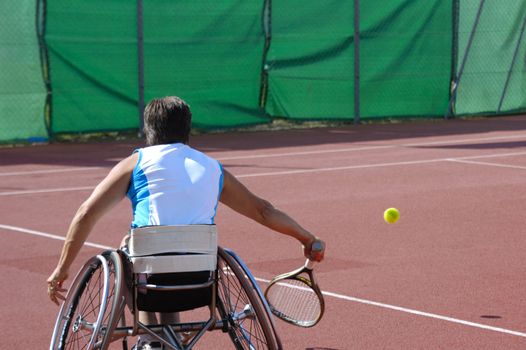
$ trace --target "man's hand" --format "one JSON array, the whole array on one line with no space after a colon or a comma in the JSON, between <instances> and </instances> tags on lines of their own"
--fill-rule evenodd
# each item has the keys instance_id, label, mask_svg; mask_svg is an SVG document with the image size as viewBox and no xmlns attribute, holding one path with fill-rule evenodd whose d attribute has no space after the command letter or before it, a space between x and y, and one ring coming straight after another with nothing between
<instances>
[{"instance_id":1,"label":"man's hand","mask_svg":"<svg viewBox=\"0 0 526 350\"><path fill-rule=\"evenodd\" d=\"M325 242L318 238L314 238L311 242L303 247L304 252L304 256L310 260L318 262L320 262L323 260L325 251Z\"/></svg>"},{"instance_id":2,"label":"man's hand","mask_svg":"<svg viewBox=\"0 0 526 350\"><path fill-rule=\"evenodd\" d=\"M51 275L47 280L47 284L48 290L47 288L48 295L51 301L58 305L59 305L59 300L65 300L63 293L67 292L67 289L62 288L62 284L68 277L68 272L64 272L57 268Z\"/></svg>"}]
</instances>

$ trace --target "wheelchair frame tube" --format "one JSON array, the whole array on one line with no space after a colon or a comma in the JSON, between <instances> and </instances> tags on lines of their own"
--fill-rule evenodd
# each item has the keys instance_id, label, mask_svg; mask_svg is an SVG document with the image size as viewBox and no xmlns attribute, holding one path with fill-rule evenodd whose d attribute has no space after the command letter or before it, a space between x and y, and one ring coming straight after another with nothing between
<instances>
[{"instance_id":1,"label":"wheelchair frame tube","mask_svg":"<svg viewBox=\"0 0 526 350\"><path fill-rule=\"evenodd\" d=\"M171 286L167 285L142 284L141 283L137 284L137 288L144 288L149 290L170 291L178 291L185 290L198 289L205 288L210 286L214 283L214 279L212 279L207 282L201 284L179 285L175 285Z\"/></svg>"},{"instance_id":2,"label":"wheelchair frame tube","mask_svg":"<svg viewBox=\"0 0 526 350\"><path fill-rule=\"evenodd\" d=\"M211 330L220 329L224 326L222 321L217 321L214 313L216 307L217 285L217 273L213 271L208 282L190 285L170 286L147 284L141 284L137 282L137 274L135 274L135 287L132 293L133 301L133 327L117 327L114 332L118 337L135 336L141 334L150 334L166 346L175 349L171 344L157 334L168 332L168 335L171 339L171 333L176 332L186 332L195 331L199 332L193 338L188 347L182 347L183 349L191 349L199 339L203 336L206 331ZM173 291L205 288L214 285L212 289L212 301L209 307L210 311L210 318L205 322L198 322L181 324L164 326L165 325L145 325L138 320L138 311L137 299L139 288L163 291ZM174 338L177 346L181 346L176 338Z\"/></svg>"},{"instance_id":3,"label":"wheelchair frame tube","mask_svg":"<svg viewBox=\"0 0 526 350\"><path fill-rule=\"evenodd\" d=\"M139 325L138 329L136 332L133 327L116 327L113 332L113 338L116 339L128 336L134 336L149 333L147 329L155 334L162 332L165 327L169 327L176 332L188 332L212 330L223 330L224 327L229 324L229 320L217 320L213 320L211 319L205 322L191 322L178 324L164 325ZM252 316L250 312L243 311L234 315L232 319L234 321L239 321ZM90 324L83 324L83 329L89 329L94 327Z\"/></svg>"}]
</instances>

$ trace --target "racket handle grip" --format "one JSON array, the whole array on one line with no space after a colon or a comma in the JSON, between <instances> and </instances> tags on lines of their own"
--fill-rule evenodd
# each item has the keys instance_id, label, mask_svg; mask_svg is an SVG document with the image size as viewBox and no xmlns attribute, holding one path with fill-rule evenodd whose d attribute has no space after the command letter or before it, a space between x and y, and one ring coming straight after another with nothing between
<instances>
[{"instance_id":1,"label":"racket handle grip","mask_svg":"<svg viewBox=\"0 0 526 350\"><path fill-rule=\"evenodd\" d=\"M316 262L312 260L308 259L307 258L304 266L304 267L310 270L312 270L314 266L314 265Z\"/></svg>"},{"instance_id":2,"label":"racket handle grip","mask_svg":"<svg viewBox=\"0 0 526 350\"><path fill-rule=\"evenodd\" d=\"M315 240L317 241L314 241L311 247L311 252L319 252L323 250L324 248L323 243L319 240ZM311 260L307 258L306 262L304 266L310 270L312 270L316 261L312 260Z\"/></svg>"}]
</instances>

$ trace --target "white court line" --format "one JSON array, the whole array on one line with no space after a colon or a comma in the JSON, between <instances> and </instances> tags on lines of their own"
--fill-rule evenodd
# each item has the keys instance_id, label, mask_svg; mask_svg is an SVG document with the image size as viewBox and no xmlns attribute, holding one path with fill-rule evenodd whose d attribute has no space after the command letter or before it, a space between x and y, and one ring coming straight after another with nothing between
<instances>
[{"instance_id":1,"label":"white court line","mask_svg":"<svg viewBox=\"0 0 526 350\"><path fill-rule=\"evenodd\" d=\"M505 168L522 169L526 169L526 167L524 166L509 165L496 163L482 162L465 160L457 159L448 159L448 161L460 163L469 164L481 165L488 166L500 167Z\"/></svg>"},{"instance_id":2,"label":"white court line","mask_svg":"<svg viewBox=\"0 0 526 350\"><path fill-rule=\"evenodd\" d=\"M522 155L526 155L526 151L519 151L521 152L501 153L489 154L485 155L471 156L457 157L451 158L447 158L444 160L456 159L460 160L475 159L492 158L499 157L505 157Z\"/></svg>"},{"instance_id":3,"label":"white court line","mask_svg":"<svg viewBox=\"0 0 526 350\"><path fill-rule=\"evenodd\" d=\"M322 291L323 295L332 297L344 300L393 310L411 314L445 321L460 324L467 326L489 330L521 337L526 337L526 333L505 329L500 327L496 327L463 320L450 317L416 310L392 305L354 297L344 295L326 291ZM292 285L285 283L279 283L290 288L308 291L313 291L309 288ZM255 277L256 280L269 284L270 280Z\"/></svg>"},{"instance_id":4,"label":"white court line","mask_svg":"<svg viewBox=\"0 0 526 350\"><path fill-rule=\"evenodd\" d=\"M449 322L471 327L517 336L526 338L526 333L487 325L459 319L441 315L411 309L364 299L357 298L341 294L326 291L322 291L323 295L347 301L360 303L410 314ZM0 224L0 229L2 229L29 234L52 239L65 241L65 237L60 236L38 231L12 226ZM103 249L115 249L113 247L87 242L83 243L88 246ZM255 277L255 279L261 282L268 283L271 282L266 279Z\"/></svg>"},{"instance_id":5,"label":"white court line","mask_svg":"<svg viewBox=\"0 0 526 350\"><path fill-rule=\"evenodd\" d=\"M421 164L446 161L458 160L477 159L486 158L505 157L521 155L526 155L526 151L521 152L505 153L484 155L448 158L439 158L423 160L399 162L370 164L337 167L306 169L276 172L258 173L253 174L235 175L239 178L253 177L296 174L318 172L335 171L370 168L394 166L407 165Z\"/></svg>"},{"instance_id":6,"label":"white court line","mask_svg":"<svg viewBox=\"0 0 526 350\"><path fill-rule=\"evenodd\" d=\"M238 156L224 157L216 158L218 161L231 160L247 159L266 158L279 157L296 156L303 155L324 154L328 153L351 152L369 150L383 149L388 148L394 148L398 146L394 145L383 145L381 146L369 146L349 148L333 149L322 150L312 151L290 152L285 153L265 154L248 155Z\"/></svg>"},{"instance_id":7,"label":"white court line","mask_svg":"<svg viewBox=\"0 0 526 350\"><path fill-rule=\"evenodd\" d=\"M259 177L285 175L299 174L325 172L346 170L361 169L408 165L423 164L437 162L448 162L456 160L463 160L488 158L505 157L521 155L526 155L526 151L521 152L501 153L483 155L448 158L440 158L401 162L383 163L370 164L323 168L303 169L284 171L236 175L237 178L242 178ZM96 186L87 186L85 187L58 188L35 190L0 192L0 196L20 195L29 194L47 193L73 191L91 190Z\"/></svg>"},{"instance_id":8,"label":"white court line","mask_svg":"<svg viewBox=\"0 0 526 350\"><path fill-rule=\"evenodd\" d=\"M517 139L526 138L526 134L521 134L517 135L513 135L499 136L479 138L465 139L452 140L448 140L428 142L418 143L406 144L402 145L406 147L425 146L440 145L455 144L471 142L490 141L494 141L512 139Z\"/></svg>"},{"instance_id":9,"label":"white court line","mask_svg":"<svg viewBox=\"0 0 526 350\"><path fill-rule=\"evenodd\" d=\"M462 143L486 141L492 141L512 139L526 139L526 134L519 134L521 135L498 136L493 137L477 138L453 140L447 140L428 142L401 144L395 144L375 146L369 146L349 148L306 151L296 152L277 153L234 156L215 158L220 161L229 160L251 159L262 158L295 156L319 154L346 152L351 152L369 150L384 149L402 147L430 146L437 145L458 144Z\"/></svg>"},{"instance_id":10,"label":"white court line","mask_svg":"<svg viewBox=\"0 0 526 350\"><path fill-rule=\"evenodd\" d=\"M254 177L271 176L284 175L299 174L310 173L325 172L345 170L360 169L369 168L384 167L406 165L422 164L427 163L438 162L446 160L444 157L435 159L412 161L385 163L369 164L348 166L336 167L320 168L308 169L304 169L285 171L270 172L262 173L246 174L236 175L237 178L245 178Z\"/></svg>"},{"instance_id":11,"label":"white court line","mask_svg":"<svg viewBox=\"0 0 526 350\"><path fill-rule=\"evenodd\" d=\"M282 157L308 155L333 153L350 152L392 148L403 147L431 146L436 145L458 144L462 143L486 141L491 141L526 138L526 134L518 134L520 135L497 136L491 137L451 140L415 143L399 144L373 146L353 147L338 149L316 150L308 151L277 153L257 154L215 158L220 161L229 160L254 159L263 158ZM12 176L37 174L56 173L94 170L107 169L107 167L81 167L83 168L61 169L52 169L29 171L10 172L0 173L0 176ZM121 159L112 159L113 160L118 161Z\"/></svg>"},{"instance_id":12,"label":"white court line","mask_svg":"<svg viewBox=\"0 0 526 350\"><path fill-rule=\"evenodd\" d=\"M85 171L94 170L105 169L101 167L79 167L81 168L77 168L55 169L48 169L40 170L26 171L8 172L0 173L0 176L12 176L29 175L39 174L62 173L68 172Z\"/></svg>"},{"instance_id":13,"label":"white court line","mask_svg":"<svg viewBox=\"0 0 526 350\"><path fill-rule=\"evenodd\" d=\"M12 226L0 224L0 229L2 229L19 232L47 238L57 240L64 241L66 237L33 230ZM89 242L85 242L84 245L96 248L105 249L114 249L114 248L94 243Z\"/></svg>"},{"instance_id":14,"label":"white court line","mask_svg":"<svg viewBox=\"0 0 526 350\"><path fill-rule=\"evenodd\" d=\"M58 192L78 191L87 190L92 190L96 187L94 186L83 186L85 187L81 187L59 188L54 188L38 190L26 190L18 191L0 192L0 196L20 195L27 194L49 193Z\"/></svg>"},{"instance_id":15,"label":"white court line","mask_svg":"<svg viewBox=\"0 0 526 350\"><path fill-rule=\"evenodd\" d=\"M526 338L526 333L487 325L473 322L450 317L416 310L382 303L343 295L330 292L322 291L324 295L348 301L355 302L378 307L384 308L420 316L449 322L459 324L466 326L488 330Z\"/></svg>"}]
</instances>

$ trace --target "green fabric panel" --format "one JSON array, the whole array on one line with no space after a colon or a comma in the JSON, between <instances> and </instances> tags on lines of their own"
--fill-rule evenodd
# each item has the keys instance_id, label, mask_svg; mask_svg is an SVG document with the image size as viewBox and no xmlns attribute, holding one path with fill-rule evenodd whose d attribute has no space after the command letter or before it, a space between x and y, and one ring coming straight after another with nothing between
<instances>
[{"instance_id":1,"label":"green fabric panel","mask_svg":"<svg viewBox=\"0 0 526 350\"><path fill-rule=\"evenodd\" d=\"M526 32L521 39L520 33L523 28L526 14L526 3L522 1L510 1L486 0L483 6L479 22L474 34L471 48L467 54L466 64L458 85L455 112L459 115L485 113L497 113L502 98L501 114L526 109L526 63L524 59L526 52ZM478 9L481 1L460 1L459 22L459 61L457 65L459 71L467 48L470 36L474 26ZM514 63L513 57L518 46L517 56ZM508 82L508 73L511 69L511 74Z\"/></svg>"},{"instance_id":2,"label":"green fabric panel","mask_svg":"<svg viewBox=\"0 0 526 350\"><path fill-rule=\"evenodd\" d=\"M47 30L46 39L48 46L50 65L50 74L52 86L52 131L56 133L129 129L138 127L139 123L137 108L137 89L136 10L135 1L100 0L47 0Z\"/></svg>"},{"instance_id":3,"label":"green fabric panel","mask_svg":"<svg viewBox=\"0 0 526 350\"><path fill-rule=\"evenodd\" d=\"M447 110L451 74L452 36L452 1L436 0L416 1L408 0L398 1L371 0L361 2L361 43L360 48L361 100L361 114L364 119L368 118L398 116L443 116Z\"/></svg>"},{"instance_id":4,"label":"green fabric panel","mask_svg":"<svg viewBox=\"0 0 526 350\"><path fill-rule=\"evenodd\" d=\"M165 0L163 1L144 1L144 22L145 94L146 102L152 98L170 95L178 95L190 104L193 114L193 126L202 129L230 127L266 122L269 120L258 107L261 69L264 41L261 19L263 1L233 0L212 1L196 0L181 0L175 1Z\"/></svg>"},{"instance_id":5,"label":"green fabric panel","mask_svg":"<svg viewBox=\"0 0 526 350\"><path fill-rule=\"evenodd\" d=\"M39 55L39 49L35 25L36 21L36 5L34 0L1 0L0 5L0 20L2 27L0 33L0 142L21 139L27 140L47 138L47 133L45 125L44 111L46 92L42 76Z\"/></svg>"},{"instance_id":6,"label":"green fabric panel","mask_svg":"<svg viewBox=\"0 0 526 350\"><path fill-rule=\"evenodd\" d=\"M272 40L267 57L269 84L266 111L273 116L301 119L352 119L354 106L353 100L354 88L353 9L353 0L341 1L313 0L309 1L291 0L289 1L272 1Z\"/></svg>"}]
</instances>

